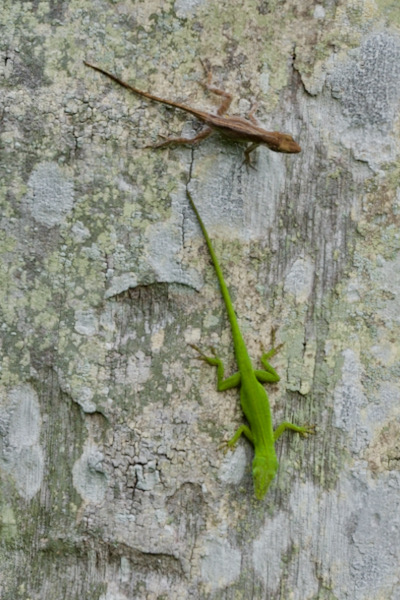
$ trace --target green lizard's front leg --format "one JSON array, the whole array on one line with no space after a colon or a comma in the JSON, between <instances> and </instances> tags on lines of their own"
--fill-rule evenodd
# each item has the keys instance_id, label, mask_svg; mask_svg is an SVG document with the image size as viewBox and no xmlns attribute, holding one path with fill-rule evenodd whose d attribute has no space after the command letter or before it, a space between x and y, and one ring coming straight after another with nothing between
<instances>
[{"instance_id":1,"label":"green lizard's front leg","mask_svg":"<svg viewBox=\"0 0 400 600\"><path fill-rule=\"evenodd\" d=\"M229 448L234 448L234 447L241 436L243 434L254 446L254 438L252 433L250 429L247 425L241 425L237 430L231 439L223 443L224 447L225 445Z\"/></svg>"},{"instance_id":2,"label":"green lizard's front leg","mask_svg":"<svg viewBox=\"0 0 400 600\"><path fill-rule=\"evenodd\" d=\"M190 343L190 346L198 352L200 356L198 358L208 363L209 365L217 367L217 391L225 391L240 386L241 376L239 372L236 373L228 378L224 379L224 367L222 362L220 358L215 355L211 357L204 354L196 345Z\"/></svg>"}]
</instances>

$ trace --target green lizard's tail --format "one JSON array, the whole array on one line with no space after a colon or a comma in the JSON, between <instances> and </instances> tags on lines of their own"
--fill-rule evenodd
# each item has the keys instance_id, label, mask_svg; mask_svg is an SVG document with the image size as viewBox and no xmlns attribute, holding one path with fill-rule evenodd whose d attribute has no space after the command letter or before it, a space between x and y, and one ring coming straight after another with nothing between
<instances>
[{"instance_id":1,"label":"green lizard's tail","mask_svg":"<svg viewBox=\"0 0 400 600\"><path fill-rule=\"evenodd\" d=\"M236 350L240 347L245 347L244 342L239 327L229 292L227 287L216 255L206 229L191 195L187 189L186 191L187 195L198 221L206 242L217 276L229 319L235 344L234 343Z\"/></svg>"}]
</instances>

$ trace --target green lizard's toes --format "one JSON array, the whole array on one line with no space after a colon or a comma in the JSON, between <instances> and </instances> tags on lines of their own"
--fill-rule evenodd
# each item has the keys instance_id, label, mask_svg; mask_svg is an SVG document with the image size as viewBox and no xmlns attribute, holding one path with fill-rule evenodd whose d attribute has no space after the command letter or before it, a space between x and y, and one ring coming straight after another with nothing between
<instances>
[{"instance_id":1,"label":"green lizard's toes","mask_svg":"<svg viewBox=\"0 0 400 600\"><path fill-rule=\"evenodd\" d=\"M233 449L234 448L234 444L230 444L231 440L224 440L218 447L218 449L223 451L225 455L228 451Z\"/></svg>"},{"instance_id":2,"label":"green lizard's toes","mask_svg":"<svg viewBox=\"0 0 400 600\"><path fill-rule=\"evenodd\" d=\"M274 351L276 352L281 349L281 348L284 344L282 343L277 346L275 346L276 338L276 331L277 331L275 327L272 327L271 330L271 348L276 350Z\"/></svg>"},{"instance_id":3,"label":"green lizard's toes","mask_svg":"<svg viewBox=\"0 0 400 600\"><path fill-rule=\"evenodd\" d=\"M192 348L200 354L202 355L203 353L198 346L194 345L196 344L189 343L189 346Z\"/></svg>"},{"instance_id":4,"label":"green lizard's toes","mask_svg":"<svg viewBox=\"0 0 400 600\"><path fill-rule=\"evenodd\" d=\"M194 344L191 344L190 342L189 346L191 347L200 354L200 357L205 360L208 360L210 357L207 356L199 347ZM210 353L215 357L217 356L216 351L214 347L210 347Z\"/></svg>"},{"instance_id":5,"label":"green lizard's toes","mask_svg":"<svg viewBox=\"0 0 400 600\"><path fill-rule=\"evenodd\" d=\"M266 360L273 357L284 346L284 343L281 343L276 346L275 347L276 336L276 332L275 328L271 328L271 348L269 351L265 351L265 348L262 342L260 342L260 349L262 354L262 358Z\"/></svg>"},{"instance_id":6,"label":"green lizard's toes","mask_svg":"<svg viewBox=\"0 0 400 600\"><path fill-rule=\"evenodd\" d=\"M311 425L308 425L308 424L304 426L303 431L300 432L303 437L307 437L309 435L315 434L316 432L316 426L315 424Z\"/></svg>"},{"instance_id":7,"label":"green lizard's toes","mask_svg":"<svg viewBox=\"0 0 400 600\"><path fill-rule=\"evenodd\" d=\"M201 349L194 344L189 344L189 346L193 348L197 353L198 351L199 356L196 357L196 359L205 361L207 360L207 356L203 353Z\"/></svg>"},{"instance_id":8,"label":"green lizard's toes","mask_svg":"<svg viewBox=\"0 0 400 600\"><path fill-rule=\"evenodd\" d=\"M283 347L284 344L282 343L277 346L272 347L268 352L264 352L262 356L262 359L267 360L271 358L277 354L279 350Z\"/></svg>"}]
</instances>

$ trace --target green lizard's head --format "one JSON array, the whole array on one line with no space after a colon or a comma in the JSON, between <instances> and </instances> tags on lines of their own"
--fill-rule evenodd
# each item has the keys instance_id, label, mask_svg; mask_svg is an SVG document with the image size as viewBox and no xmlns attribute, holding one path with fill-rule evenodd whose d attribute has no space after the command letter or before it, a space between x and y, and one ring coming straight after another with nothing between
<instances>
[{"instance_id":1,"label":"green lizard's head","mask_svg":"<svg viewBox=\"0 0 400 600\"><path fill-rule=\"evenodd\" d=\"M278 462L276 456L268 457L258 457L256 456L253 461L252 466L252 471L256 496L260 501L264 497L269 487L271 482L275 476L278 468Z\"/></svg>"}]
</instances>

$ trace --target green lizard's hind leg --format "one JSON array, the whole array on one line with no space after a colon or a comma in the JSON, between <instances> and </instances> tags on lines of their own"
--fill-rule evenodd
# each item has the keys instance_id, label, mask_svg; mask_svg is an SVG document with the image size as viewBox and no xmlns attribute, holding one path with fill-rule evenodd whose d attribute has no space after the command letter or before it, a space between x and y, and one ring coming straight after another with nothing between
<instances>
[{"instance_id":1,"label":"green lizard's hind leg","mask_svg":"<svg viewBox=\"0 0 400 600\"><path fill-rule=\"evenodd\" d=\"M261 357L261 361L265 369L266 370L255 370L255 374L258 381L262 383L274 383L279 382L280 378L276 371L268 361L272 357L279 351L283 344L279 344L276 348L274 344L275 340L275 332L273 329L271 334L273 347L267 352L263 352Z\"/></svg>"},{"instance_id":2,"label":"green lizard's hind leg","mask_svg":"<svg viewBox=\"0 0 400 600\"><path fill-rule=\"evenodd\" d=\"M275 429L274 434L274 442L287 430L291 430L300 434L304 436L304 435L311 434L315 433L315 425L309 425L301 427L293 424L289 422L283 422Z\"/></svg>"},{"instance_id":3,"label":"green lizard's hind leg","mask_svg":"<svg viewBox=\"0 0 400 600\"><path fill-rule=\"evenodd\" d=\"M254 370L254 373L257 379L260 383L276 383L280 381L280 377L272 366L268 364L267 366L266 364L266 370Z\"/></svg>"},{"instance_id":4,"label":"green lizard's hind leg","mask_svg":"<svg viewBox=\"0 0 400 600\"><path fill-rule=\"evenodd\" d=\"M198 352L200 356L198 358L208 363L209 365L217 367L217 391L223 391L228 390L239 386L241 381L241 376L239 372L225 379L224 378L224 367L221 359L216 356L212 348L213 356L208 356L203 353L196 345L190 344L190 346Z\"/></svg>"}]
</instances>

